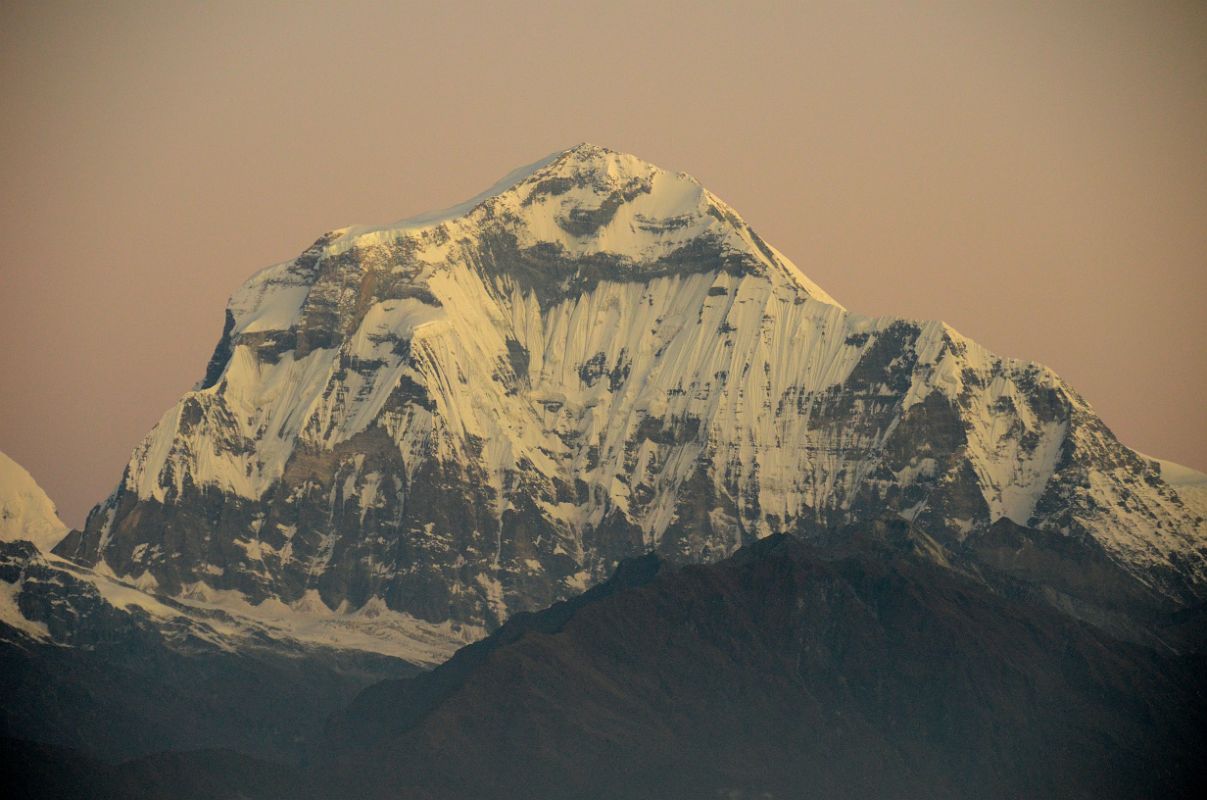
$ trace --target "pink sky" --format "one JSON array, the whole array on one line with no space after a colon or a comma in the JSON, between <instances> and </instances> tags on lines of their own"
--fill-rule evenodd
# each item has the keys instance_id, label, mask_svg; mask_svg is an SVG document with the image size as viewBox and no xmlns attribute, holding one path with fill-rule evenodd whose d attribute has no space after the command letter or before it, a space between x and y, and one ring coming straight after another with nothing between
<instances>
[{"instance_id":1,"label":"pink sky","mask_svg":"<svg viewBox=\"0 0 1207 800\"><path fill-rule=\"evenodd\" d=\"M294 256L328 228L398 219L470 197L516 166L586 139L695 175L835 297L855 312L942 319L999 353L1047 363L1083 393L1125 444L1207 470L1207 3L908 4L694 3L466 3L134 3L0 4L0 141L3 260L0 264L0 447L34 473L72 526L117 483L133 445L201 374L220 332L226 298L252 271Z\"/></svg>"}]
</instances>

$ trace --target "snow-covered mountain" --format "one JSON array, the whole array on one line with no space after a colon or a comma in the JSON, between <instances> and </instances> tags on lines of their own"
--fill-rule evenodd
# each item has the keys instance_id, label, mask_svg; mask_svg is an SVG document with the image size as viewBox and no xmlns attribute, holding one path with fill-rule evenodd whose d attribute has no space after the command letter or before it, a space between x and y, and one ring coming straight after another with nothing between
<instances>
[{"instance_id":1,"label":"snow-covered mountain","mask_svg":"<svg viewBox=\"0 0 1207 800\"><path fill-rule=\"evenodd\" d=\"M50 551L68 533L68 527L59 518L53 502L25 469L4 453L0 451L0 541L28 540L44 551Z\"/></svg>"},{"instance_id":2,"label":"snow-covered mountain","mask_svg":"<svg viewBox=\"0 0 1207 800\"><path fill-rule=\"evenodd\" d=\"M621 558L651 549L674 560L716 560L771 532L803 535L888 514L907 518L953 548L978 538L999 520L1052 533L1104 558L1160 604L1176 609L1207 595L1207 521L1161 464L1122 445L1076 392L1044 366L996 356L941 322L862 316L844 309L695 179L586 143L514 172L483 195L452 209L389 225L332 230L295 259L257 273L231 297L222 336L202 381L176 404L136 448L118 487L55 552L177 598L225 597L290 614L302 607L343 616L375 608L454 632L495 627L512 612L542 607L604 579Z\"/></svg>"}]
</instances>

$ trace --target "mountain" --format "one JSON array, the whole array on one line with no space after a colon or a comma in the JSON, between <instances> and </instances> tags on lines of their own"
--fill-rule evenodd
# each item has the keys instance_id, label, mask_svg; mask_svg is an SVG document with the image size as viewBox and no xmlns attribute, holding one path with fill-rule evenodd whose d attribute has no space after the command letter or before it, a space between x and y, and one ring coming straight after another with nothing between
<instances>
[{"instance_id":1,"label":"mountain","mask_svg":"<svg viewBox=\"0 0 1207 800\"><path fill-rule=\"evenodd\" d=\"M1071 595L1069 574L1044 579L1033 558L1019 568L1049 602L1095 622L1109 621L1121 596L1146 614L1174 613L1201 604L1207 595L1207 522L1193 486L1168 479L1169 468L1122 445L1080 395L1044 366L993 355L943 323L858 315L844 309L695 179L586 143L514 172L483 195L454 208L391 225L334 229L296 258L257 273L231 296L220 341L201 381L174 405L136 448L117 488L54 552L175 598L220 596L290 618L300 605L342 617L373 607L452 642L472 639L520 611L538 609L603 580L621 559L651 550L677 563L716 560L761 537L788 532L810 540L835 527L897 514L948 545L1005 559L1001 522L1042 534L1028 540L1062 552L1047 562L1102 566Z\"/></svg>"},{"instance_id":2,"label":"mountain","mask_svg":"<svg viewBox=\"0 0 1207 800\"><path fill-rule=\"evenodd\" d=\"M1202 656L1187 658L1119 642L1048 607L1003 596L953 553L898 519L847 528L844 543L815 549L790 536L769 536L716 565L676 567L652 555L623 564L616 577L592 591L534 615L523 614L430 673L371 687L334 721L322 776L358 796L434 798L921 797L1191 797L1206 777L1201 755L1207 736Z\"/></svg>"},{"instance_id":3,"label":"mountain","mask_svg":"<svg viewBox=\"0 0 1207 800\"><path fill-rule=\"evenodd\" d=\"M55 505L26 470L4 453L0 451L0 541L6 542L21 539L32 541L40 550L49 551L62 540L68 531L68 527L59 519Z\"/></svg>"}]
</instances>

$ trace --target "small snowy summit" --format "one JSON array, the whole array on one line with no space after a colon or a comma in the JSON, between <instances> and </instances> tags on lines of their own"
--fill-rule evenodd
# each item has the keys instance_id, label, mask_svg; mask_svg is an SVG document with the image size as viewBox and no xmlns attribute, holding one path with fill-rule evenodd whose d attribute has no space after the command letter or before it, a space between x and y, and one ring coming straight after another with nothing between
<instances>
[{"instance_id":1,"label":"small snowy summit","mask_svg":"<svg viewBox=\"0 0 1207 800\"><path fill-rule=\"evenodd\" d=\"M583 144L513 172L482 195L450 209L387 225L343 228L327 233L296 258L253 275L229 300L222 337L202 378L136 447L119 486L55 552L148 582L175 597L215 596L344 614L381 609L451 630L492 628L516 611L543 607L604 579L622 558L653 550L675 561L715 561L754 539L781 532L809 538L886 516L904 518L943 542L1023 581L1048 579L1034 548L1065 542L1061 563L1121 582L1156 606L1179 607L1207 599L1207 523L1160 464L1122 445L1076 392L1042 365L995 356L941 322L857 315L843 308L695 179L598 146ZM1109 605L1112 590L1071 579L1043 590L1064 604Z\"/></svg>"},{"instance_id":2,"label":"small snowy summit","mask_svg":"<svg viewBox=\"0 0 1207 800\"><path fill-rule=\"evenodd\" d=\"M68 533L68 527L59 518L53 502L25 469L4 453L0 451L0 541L28 540L34 543L40 551L49 552Z\"/></svg>"}]
</instances>

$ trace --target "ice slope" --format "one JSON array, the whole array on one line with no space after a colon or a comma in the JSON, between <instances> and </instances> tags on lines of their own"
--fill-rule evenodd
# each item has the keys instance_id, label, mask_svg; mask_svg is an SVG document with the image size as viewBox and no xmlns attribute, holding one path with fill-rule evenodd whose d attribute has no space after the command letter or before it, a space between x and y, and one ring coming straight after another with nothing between
<instances>
[{"instance_id":1,"label":"ice slope","mask_svg":"<svg viewBox=\"0 0 1207 800\"><path fill-rule=\"evenodd\" d=\"M494 625L516 610L539 607L604 578L620 557L652 548L678 559L716 559L754 538L897 513L957 543L1001 518L1092 540L1152 590L1181 603L1202 596L1207 577L1204 522L1155 464L1121 445L1080 396L1044 366L997 357L942 323L862 316L845 310L694 179L594 145L581 145L517 171L484 195L453 209L387 226L345 228L327 234L296 259L257 273L231 297L225 331L205 379L174 406L135 450L121 484L60 551L125 575L153 574L164 591L181 596L196 584L290 607L313 591L327 609L378 603L436 624Z\"/></svg>"},{"instance_id":2,"label":"ice slope","mask_svg":"<svg viewBox=\"0 0 1207 800\"><path fill-rule=\"evenodd\" d=\"M32 541L43 551L49 551L66 535L68 528L58 517L54 504L26 470L4 453L0 451L0 541L11 541L21 539Z\"/></svg>"}]
</instances>

